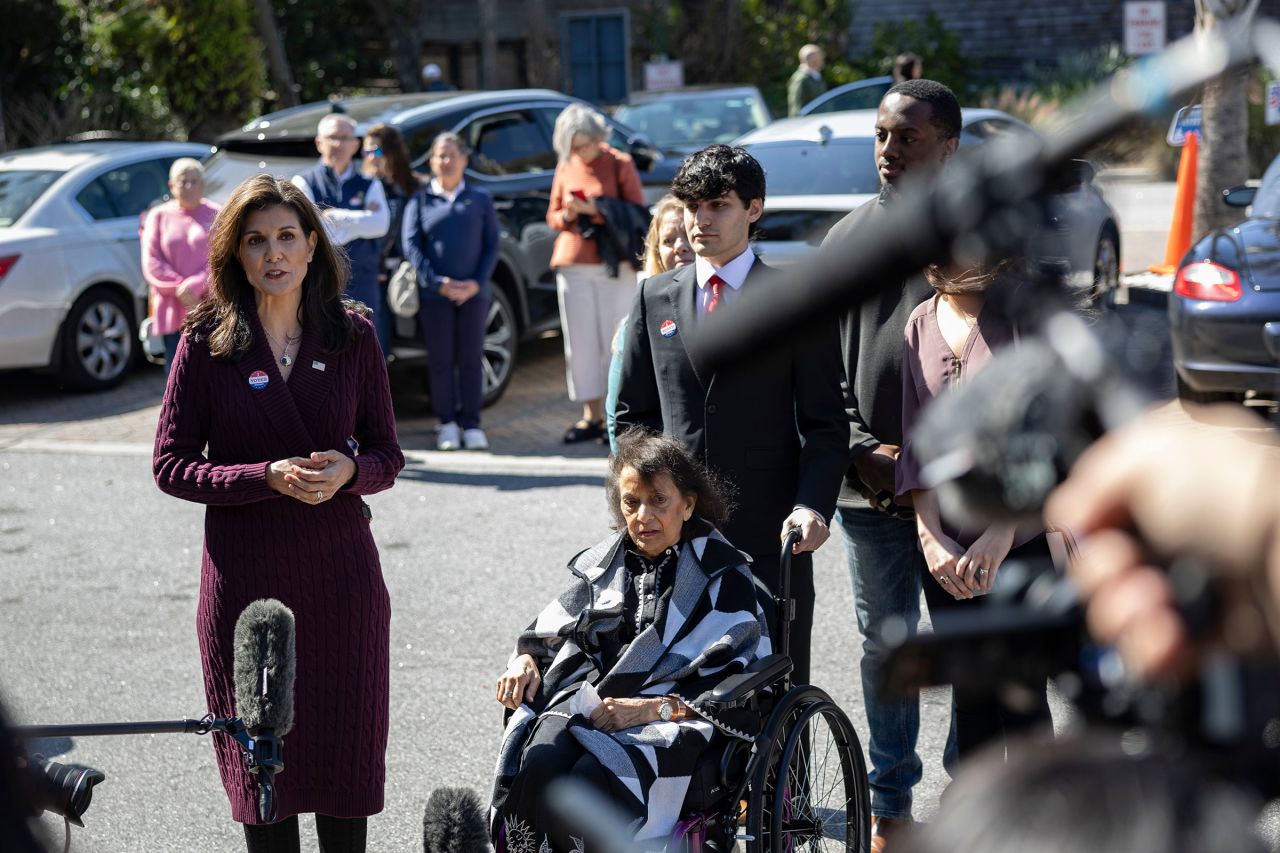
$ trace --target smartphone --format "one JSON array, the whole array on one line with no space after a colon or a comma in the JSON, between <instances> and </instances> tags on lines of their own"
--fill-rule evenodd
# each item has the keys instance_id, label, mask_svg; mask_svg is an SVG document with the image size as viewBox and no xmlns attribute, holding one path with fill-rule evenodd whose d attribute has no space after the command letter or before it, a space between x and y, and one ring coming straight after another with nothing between
<instances>
[{"instance_id":1,"label":"smartphone","mask_svg":"<svg viewBox=\"0 0 1280 853\"><path fill-rule=\"evenodd\" d=\"M576 198L581 201L586 202L587 198L584 191L576 189L575 190L571 190L571 194Z\"/></svg>"}]
</instances>

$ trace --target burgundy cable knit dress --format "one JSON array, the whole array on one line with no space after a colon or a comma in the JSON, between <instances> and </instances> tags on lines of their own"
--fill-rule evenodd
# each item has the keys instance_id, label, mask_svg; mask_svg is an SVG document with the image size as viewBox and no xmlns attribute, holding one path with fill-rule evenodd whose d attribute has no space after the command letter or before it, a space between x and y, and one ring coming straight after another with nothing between
<instances>
[{"instance_id":1,"label":"burgundy cable knit dress","mask_svg":"<svg viewBox=\"0 0 1280 853\"><path fill-rule=\"evenodd\" d=\"M207 505L197 625L209 710L220 717L234 714L233 627L243 608L253 600L274 596L295 612L296 624L295 725L283 740L284 771L276 779L279 818L311 812L346 818L374 815L383 809L388 709L390 603L362 496L389 488L405 462L398 445L384 360L370 322L353 314L357 332L352 346L339 356L322 352L320 334L306 327L288 383L282 380L255 311L248 310L255 347L239 360L212 358L206 340L181 339L162 406L154 451L154 472L158 486L168 494ZM348 437L358 442L357 475L336 496L315 506L271 491L265 475L270 462L332 449L351 454ZM213 734L217 761L236 822L257 824L256 789L237 745L225 736Z\"/></svg>"}]
</instances>

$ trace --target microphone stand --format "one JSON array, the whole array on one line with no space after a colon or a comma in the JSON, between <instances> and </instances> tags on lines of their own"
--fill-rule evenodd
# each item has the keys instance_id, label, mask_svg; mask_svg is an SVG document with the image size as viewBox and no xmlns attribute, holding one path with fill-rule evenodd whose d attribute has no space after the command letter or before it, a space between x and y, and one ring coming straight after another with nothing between
<instances>
[{"instance_id":1,"label":"microphone stand","mask_svg":"<svg viewBox=\"0 0 1280 853\"><path fill-rule=\"evenodd\" d=\"M277 815L274 791L274 775L283 770L281 738L275 737L273 729L261 729L255 736L250 733L239 717L217 718L208 714L198 720L188 719L169 721L125 722L25 726L13 727L14 737L19 740L124 735L163 734L188 734L205 735L214 730L234 738L244 752L250 772L259 777L258 815L264 823L273 823Z\"/></svg>"}]
</instances>

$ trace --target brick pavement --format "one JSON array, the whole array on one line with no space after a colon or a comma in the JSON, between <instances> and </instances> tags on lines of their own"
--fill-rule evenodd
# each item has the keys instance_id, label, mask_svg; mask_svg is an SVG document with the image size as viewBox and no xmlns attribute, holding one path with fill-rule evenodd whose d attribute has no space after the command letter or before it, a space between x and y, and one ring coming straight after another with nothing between
<instances>
[{"instance_id":1,"label":"brick pavement","mask_svg":"<svg viewBox=\"0 0 1280 853\"><path fill-rule=\"evenodd\" d=\"M148 445L152 442L163 391L163 373L158 367L146 366L132 374L119 389L96 394L78 394L61 391L49 377L32 373L11 373L0 376L0 450L24 442L84 444L89 443ZM580 408L568 400L561 341L556 335L523 344L514 377L503 397L484 412L484 425L495 454L510 456L543 456L579 458L604 458L607 449L599 444L567 446L560 442L563 430L579 416ZM429 414L425 370L420 364L394 365L391 374L401 443L407 451L434 450L436 419Z\"/></svg>"}]
</instances>

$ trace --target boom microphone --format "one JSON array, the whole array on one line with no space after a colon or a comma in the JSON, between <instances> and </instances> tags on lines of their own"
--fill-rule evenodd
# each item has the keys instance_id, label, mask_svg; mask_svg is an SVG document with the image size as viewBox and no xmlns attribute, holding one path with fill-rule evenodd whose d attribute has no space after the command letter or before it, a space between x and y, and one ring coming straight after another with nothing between
<instances>
[{"instance_id":1,"label":"boom microphone","mask_svg":"<svg viewBox=\"0 0 1280 853\"><path fill-rule=\"evenodd\" d=\"M249 768L259 779L259 817L267 823L275 821L274 775L283 770L281 738L291 730L294 719L294 682L296 670L295 622L293 612L275 598L251 602L238 617L233 636L234 650L233 668L236 714L252 737L252 749L248 754Z\"/></svg>"}]
</instances>

